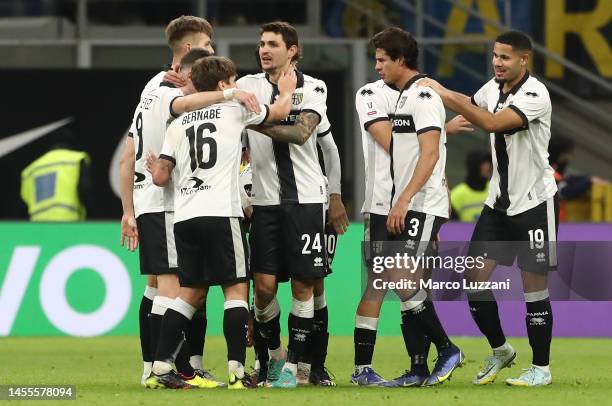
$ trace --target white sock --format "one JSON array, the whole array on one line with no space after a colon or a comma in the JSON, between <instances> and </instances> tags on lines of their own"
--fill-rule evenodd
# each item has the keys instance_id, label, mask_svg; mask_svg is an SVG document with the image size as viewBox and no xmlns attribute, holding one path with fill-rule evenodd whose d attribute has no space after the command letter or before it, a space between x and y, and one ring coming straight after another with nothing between
<instances>
[{"instance_id":1,"label":"white sock","mask_svg":"<svg viewBox=\"0 0 612 406\"><path fill-rule=\"evenodd\" d=\"M283 369L289 370L295 377L297 374L297 364L286 362L284 365Z\"/></svg>"},{"instance_id":2,"label":"white sock","mask_svg":"<svg viewBox=\"0 0 612 406\"><path fill-rule=\"evenodd\" d=\"M499 347L493 348L493 352L494 354L499 353L504 353L509 351L513 348L508 344L507 340L503 345Z\"/></svg>"},{"instance_id":3,"label":"white sock","mask_svg":"<svg viewBox=\"0 0 612 406\"><path fill-rule=\"evenodd\" d=\"M151 372L153 363L151 362L144 361L143 364L143 371L146 375L147 371L149 373Z\"/></svg>"},{"instance_id":4,"label":"white sock","mask_svg":"<svg viewBox=\"0 0 612 406\"><path fill-rule=\"evenodd\" d=\"M199 355L194 355L190 356L189 362L192 368L197 369L203 370L203 357Z\"/></svg>"},{"instance_id":5,"label":"white sock","mask_svg":"<svg viewBox=\"0 0 612 406\"><path fill-rule=\"evenodd\" d=\"M260 361L257 358L255 361L255 364L254 368L255 370L259 370L261 367Z\"/></svg>"},{"instance_id":6,"label":"white sock","mask_svg":"<svg viewBox=\"0 0 612 406\"><path fill-rule=\"evenodd\" d=\"M244 367L240 362L231 360L229 361L228 362L228 367L229 373L234 374L238 379L242 379L244 376Z\"/></svg>"},{"instance_id":7,"label":"white sock","mask_svg":"<svg viewBox=\"0 0 612 406\"><path fill-rule=\"evenodd\" d=\"M281 358L283 354L283 349L281 345L279 348L275 349L268 349L269 355L272 358L276 359L280 359Z\"/></svg>"},{"instance_id":8,"label":"white sock","mask_svg":"<svg viewBox=\"0 0 612 406\"><path fill-rule=\"evenodd\" d=\"M359 365L355 366L355 368L358 374L362 372L366 368L372 368L372 364L368 364L366 365Z\"/></svg>"},{"instance_id":9,"label":"white sock","mask_svg":"<svg viewBox=\"0 0 612 406\"><path fill-rule=\"evenodd\" d=\"M172 365L168 363L161 361L156 361L153 363L152 372L156 375L162 375L167 373L171 371L172 369Z\"/></svg>"},{"instance_id":10,"label":"white sock","mask_svg":"<svg viewBox=\"0 0 612 406\"><path fill-rule=\"evenodd\" d=\"M549 365L545 366L543 366L533 365L533 367L537 368L549 374L550 374L550 369Z\"/></svg>"}]
</instances>

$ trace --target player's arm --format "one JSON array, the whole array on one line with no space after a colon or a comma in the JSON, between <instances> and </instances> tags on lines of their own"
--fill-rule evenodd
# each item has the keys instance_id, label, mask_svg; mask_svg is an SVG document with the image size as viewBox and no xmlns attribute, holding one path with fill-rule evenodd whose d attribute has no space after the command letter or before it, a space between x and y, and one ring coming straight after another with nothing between
<instances>
[{"instance_id":1,"label":"player's arm","mask_svg":"<svg viewBox=\"0 0 612 406\"><path fill-rule=\"evenodd\" d=\"M314 131L320 121L320 117L316 112L307 111L299 114L294 125L269 125L251 126L250 128L262 133L277 141L302 145L306 142Z\"/></svg>"},{"instance_id":2,"label":"player's arm","mask_svg":"<svg viewBox=\"0 0 612 406\"><path fill-rule=\"evenodd\" d=\"M458 115L446 122L445 127L445 131L447 135L453 135L458 134L462 132L473 132L474 130L470 122L461 115Z\"/></svg>"},{"instance_id":3,"label":"player's arm","mask_svg":"<svg viewBox=\"0 0 612 406\"><path fill-rule=\"evenodd\" d=\"M158 157L151 153L148 153L147 158L147 170L149 170L152 175L153 183L158 186L163 187L167 185L171 177L172 172L175 166L175 158L162 154Z\"/></svg>"},{"instance_id":4,"label":"player's arm","mask_svg":"<svg viewBox=\"0 0 612 406\"><path fill-rule=\"evenodd\" d=\"M250 111L259 114L261 110L260 105L255 95L251 93L234 88L221 91L198 92L187 96L177 97L170 103L170 111L173 116L177 117L185 112L192 111L204 108L214 104L229 100L235 100L242 104Z\"/></svg>"},{"instance_id":5,"label":"player's arm","mask_svg":"<svg viewBox=\"0 0 612 406\"><path fill-rule=\"evenodd\" d=\"M392 122L388 120L384 120L373 123L367 127L367 131L382 148L389 154L392 135Z\"/></svg>"},{"instance_id":6,"label":"player's arm","mask_svg":"<svg viewBox=\"0 0 612 406\"><path fill-rule=\"evenodd\" d=\"M439 129L433 129L418 135L420 154L412 177L389 213L387 223L387 229L391 232L397 234L403 233L405 218L410 202L415 194L422 189L432 174L439 157L439 142L441 133Z\"/></svg>"},{"instance_id":7,"label":"player's arm","mask_svg":"<svg viewBox=\"0 0 612 406\"><path fill-rule=\"evenodd\" d=\"M509 107L503 109L494 114L484 109L473 104L470 97L447 89L434 80L429 78L425 78L418 82L419 87L426 86L430 87L436 91L440 96L445 106L461 115L474 125L490 133L494 133L501 132L518 128L523 128L526 124L520 114L520 110Z\"/></svg>"},{"instance_id":8,"label":"player's arm","mask_svg":"<svg viewBox=\"0 0 612 406\"><path fill-rule=\"evenodd\" d=\"M317 138L317 142L321 148L324 163L329 184L329 220L335 230L339 234L344 234L349 226L348 217L341 196L341 166L338 148L329 129L326 134Z\"/></svg>"},{"instance_id":9,"label":"player's arm","mask_svg":"<svg viewBox=\"0 0 612 406\"><path fill-rule=\"evenodd\" d=\"M134 251L138 246L138 232L136 224L133 202L133 193L135 157L135 150L134 141L132 136L128 136L125 144L120 162L120 190L123 213L121 221L121 246L126 246L127 250Z\"/></svg>"}]
</instances>

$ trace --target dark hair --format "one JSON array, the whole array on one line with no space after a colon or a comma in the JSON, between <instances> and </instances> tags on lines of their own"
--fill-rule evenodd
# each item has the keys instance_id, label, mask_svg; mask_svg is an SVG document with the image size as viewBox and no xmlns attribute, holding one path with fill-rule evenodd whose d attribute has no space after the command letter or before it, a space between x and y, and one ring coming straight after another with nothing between
<instances>
[{"instance_id":1,"label":"dark hair","mask_svg":"<svg viewBox=\"0 0 612 406\"><path fill-rule=\"evenodd\" d=\"M272 32L281 35L286 45L287 49L295 45L297 48L297 52L292 58L292 62L296 61L300 58L301 50L299 43L298 35L296 29L287 22L279 21L263 24L261 27L260 36L265 32Z\"/></svg>"},{"instance_id":2,"label":"dark hair","mask_svg":"<svg viewBox=\"0 0 612 406\"><path fill-rule=\"evenodd\" d=\"M223 81L229 83L231 77L236 75L236 67L233 61L225 57L217 56L210 56L197 60L192 67L191 74L191 79L193 84L197 91L214 91L217 87L219 81Z\"/></svg>"},{"instance_id":3,"label":"dark hair","mask_svg":"<svg viewBox=\"0 0 612 406\"><path fill-rule=\"evenodd\" d=\"M200 17L183 15L177 18L176 18L169 23L166 28L165 33L168 45L174 50L178 44L185 36L196 33L204 33L212 39L213 29L210 23L206 20Z\"/></svg>"},{"instance_id":4,"label":"dark hair","mask_svg":"<svg viewBox=\"0 0 612 406\"><path fill-rule=\"evenodd\" d=\"M524 51L532 51L532 45L531 41L527 35L519 31L511 30L513 31L508 31L501 34L496 38L495 42L512 46L513 50Z\"/></svg>"},{"instance_id":5,"label":"dark hair","mask_svg":"<svg viewBox=\"0 0 612 406\"><path fill-rule=\"evenodd\" d=\"M182 57L180 63L180 68L181 70L188 67L192 66L198 59L210 56L210 52L202 48L192 48L189 52Z\"/></svg>"},{"instance_id":6,"label":"dark hair","mask_svg":"<svg viewBox=\"0 0 612 406\"><path fill-rule=\"evenodd\" d=\"M418 60L418 45L416 41L410 33L398 27L389 27L373 36L371 41L374 47L385 50L386 54L394 61L401 57L404 57L404 65L411 69L416 69Z\"/></svg>"}]
</instances>

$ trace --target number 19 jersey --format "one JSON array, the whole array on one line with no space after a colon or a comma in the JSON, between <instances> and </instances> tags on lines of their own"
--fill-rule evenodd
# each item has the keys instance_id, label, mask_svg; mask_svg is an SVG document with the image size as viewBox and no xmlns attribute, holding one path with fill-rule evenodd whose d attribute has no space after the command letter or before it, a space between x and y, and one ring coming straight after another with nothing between
<instances>
[{"instance_id":1,"label":"number 19 jersey","mask_svg":"<svg viewBox=\"0 0 612 406\"><path fill-rule=\"evenodd\" d=\"M262 105L260 114L249 112L237 102L224 102L179 116L168 128L160 157L175 163L175 177L174 224L197 217L242 217L239 176L240 162L242 151L242 131L248 125L258 125L265 121L269 113L268 106Z\"/></svg>"}]
</instances>

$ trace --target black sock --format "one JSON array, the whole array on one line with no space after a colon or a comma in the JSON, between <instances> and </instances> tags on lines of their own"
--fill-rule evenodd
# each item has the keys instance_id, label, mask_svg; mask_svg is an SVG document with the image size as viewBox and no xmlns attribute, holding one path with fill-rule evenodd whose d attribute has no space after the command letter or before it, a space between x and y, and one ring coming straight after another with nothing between
<instances>
[{"instance_id":1,"label":"black sock","mask_svg":"<svg viewBox=\"0 0 612 406\"><path fill-rule=\"evenodd\" d=\"M189 340L188 336L188 332L184 330L185 343L181 346L180 350L177 355L174 363L177 371L180 374L185 378L189 379L193 378L195 374L195 370L191 365L189 361L190 357L190 349L188 344ZM187 331L189 329L189 324L186 327Z\"/></svg>"},{"instance_id":2,"label":"black sock","mask_svg":"<svg viewBox=\"0 0 612 406\"><path fill-rule=\"evenodd\" d=\"M149 317L149 321L151 349L152 349L151 353L155 355L156 354L159 346L160 333L162 322L163 316L158 314L150 313Z\"/></svg>"},{"instance_id":3,"label":"black sock","mask_svg":"<svg viewBox=\"0 0 612 406\"><path fill-rule=\"evenodd\" d=\"M314 311L312 330L306 353L311 357L303 361L307 363L311 363L313 369L323 369L325 364L329 339L328 326L328 308L326 306L321 309Z\"/></svg>"},{"instance_id":4,"label":"black sock","mask_svg":"<svg viewBox=\"0 0 612 406\"><path fill-rule=\"evenodd\" d=\"M265 341L261 335L260 329L260 325L255 318L253 309L251 309L251 315L253 322L253 337L255 354L256 358L259 362L260 373L262 377L267 376L267 366L269 359L268 349Z\"/></svg>"},{"instance_id":5,"label":"black sock","mask_svg":"<svg viewBox=\"0 0 612 406\"><path fill-rule=\"evenodd\" d=\"M297 364L305 352L307 342L311 333L313 320L312 318L305 318L296 316L290 312L288 319L289 340L287 358L287 362Z\"/></svg>"},{"instance_id":6,"label":"black sock","mask_svg":"<svg viewBox=\"0 0 612 406\"><path fill-rule=\"evenodd\" d=\"M152 300L143 295L141 301L139 311L139 328L142 358L144 362L150 362L154 361L154 356L155 348L152 347L151 336L151 331L149 319L149 315L152 307Z\"/></svg>"},{"instance_id":7,"label":"black sock","mask_svg":"<svg viewBox=\"0 0 612 406\"><path fill-rule=\"evenodd\" d=\"M354 346L355 356L354 360L355 366L366 365L371 365L373 356L376 339L377 331L355 327L354 332Z\"/></svg>"},{"instance_id":8,"label":"black sock","mask_svg":"<svg viewBox=\"0 0 612 406\"><path fill-rule=\"evenodd\" d=\"M260 335L264 340L268 349L272 350L277 349L281 346L280 335L280 313L270 320L264 323L259 323Z\"/></svg>"},{"instance_id":9,"label":"black sock","mask_svg":"<svg viewBox=\"0 0 612 406\"><path fill-rule=\"evenodd\" d=\"M420 375L429 375L430 371L429 370L427 361L431 342L421 329L413 322L411 326L409 318L403 316L402 319L401 329L406 349L409 355L411 362L411 371Z\"/></svg>"},{"instance_id":10,"label":"black sock","mask_svg":"<svg viewBox=\"0 0 612 406\"><path fill-rule=\"evenodd\" d=\"M247 333L247 329L249 314L248 310L244 307L235 307L224 310L223 329L227 345L228 357L228 361L237 361L244 365L246 357Z\"/></svg>"},{"instance_id":11,"label":"black sock","mask_svg":"<svg viewBox=\"0 0 612 406\"><path fill-rule=\"evenodd\" d=\"M538 301L526 303L527 310L526 319L527 330L529 339L529 343L532 349L533 356L532 363L538 366L545 366L549 365L551 338L552 340L553 314L549 298Z\"/></svg>"},{"instance_id":12,"label":"black sock","mask_svg":"<svg viewBox=\"0 0 612 406\"><path fill-rule=\"evenodd\" d=\"M182 314L172 309L167 309L162 321L161 320L161 325L157 350L155 360L157 360L169 363L173 363L178 355L182 347L185 340L185 336L184 331L186 330L190 320Z\"/></svg>"},{"instance_id":13,"label":"black sock","mask_svg":"<svg viewBox=\"0 0 612 406\"><path fill-rule=\"evenodd\" d=\"M186 345L188 348L189 357L194 356L203 356L207 324L205 305L205 302L195 313L188 327L186 338L187 340Z\"/></svg>"},{"instance_id":14,"label":"black sock","mask_svg":"<svg viewBox=\"0 0 612 406\"><path fill-rule=\"evenodd\" d=\"M499 316L497 303L492 290L485 290L479 292L467 294L470 311L473 318L482 333L487 339L492 349L502 346L506 342L506 338L503 332Z\"/></svg>"},{"instance_id":15,"label":"black sock","mask_svg":"<svg viewBox=\"0 0 612 406\"><path fill-rule=\"evenodd\" d=\"M452 344L440 322L435 310L433 303L428 299L417 306L407 311L402 311L402 320L411 328L415 326L433 342L439 353L444 350L450 348Z\"/></svg>"}]
</instances>

